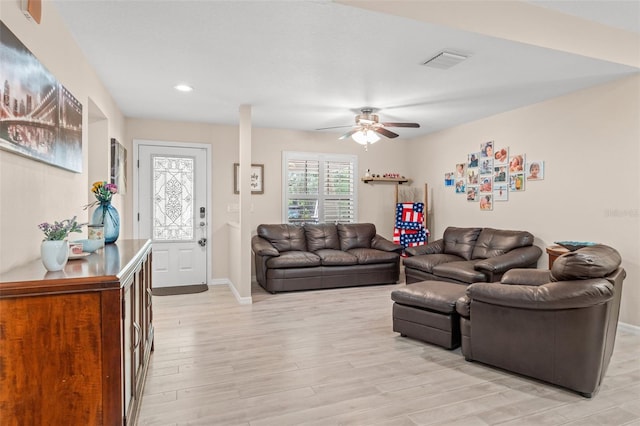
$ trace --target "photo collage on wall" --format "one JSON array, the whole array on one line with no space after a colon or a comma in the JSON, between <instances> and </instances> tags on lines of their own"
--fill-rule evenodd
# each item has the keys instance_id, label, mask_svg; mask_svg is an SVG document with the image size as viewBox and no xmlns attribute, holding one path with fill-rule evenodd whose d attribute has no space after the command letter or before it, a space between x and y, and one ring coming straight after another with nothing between
<instances>
[{"instance_id":1,"label":"photo collage on wall","mask_svg":"<svg viewBox=\"0 0 640 426\"><path fill-rule=\"evenodd\" d=\"M508 201L510 192L520 192L525 190L525 182L544 180L544 161L538 160L526 161L526 155L516 152L510 152L509 147L498 146L492 141L481 143L479 152L469 153L465 162L457 163L454 172L445 173L445 186L455 187L455 194L465 194L468 202L479 202L480 210L487 211L493 210L494 203Z\"/></svg>"}]
</instances>

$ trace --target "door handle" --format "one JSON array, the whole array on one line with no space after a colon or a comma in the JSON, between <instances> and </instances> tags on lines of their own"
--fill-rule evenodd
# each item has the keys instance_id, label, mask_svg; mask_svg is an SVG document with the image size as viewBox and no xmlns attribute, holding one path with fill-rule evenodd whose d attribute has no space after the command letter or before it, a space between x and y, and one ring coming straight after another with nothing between
<instances>
[{"instance_id":1,"label":"door handle","mask_svg":"<svg viewBox=\"0 0 640 426\"><path fill-rule=\"evenodd\" d=\"M205 238L200 238L202 239L198 240L198 244L203 247L205 247L207 242L207 239Z\"/></svg>"}]
</instances>

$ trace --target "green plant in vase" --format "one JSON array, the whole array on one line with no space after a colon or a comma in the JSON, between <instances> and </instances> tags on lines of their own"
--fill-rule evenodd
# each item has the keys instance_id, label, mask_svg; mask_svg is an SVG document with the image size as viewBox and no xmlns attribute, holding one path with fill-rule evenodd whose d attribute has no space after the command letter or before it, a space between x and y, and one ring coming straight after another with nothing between
<instances>
[{"instance_id":1,"label":"green plant in vase","mask_svg":"<svg viewBox=\"0 0 640 426\"><path fill-rule=\"evenodd\" d=\"M44 234L44 238L41 244L41 257L43 264L48 271L59 271L66 265L69 253L69 243L66 239L71 232L81 232L81 225L77 223L75 215L72 219L66 219L60 222L56 221L52 224L44 222L37 226Z\"/></svg>"}]
</instances>

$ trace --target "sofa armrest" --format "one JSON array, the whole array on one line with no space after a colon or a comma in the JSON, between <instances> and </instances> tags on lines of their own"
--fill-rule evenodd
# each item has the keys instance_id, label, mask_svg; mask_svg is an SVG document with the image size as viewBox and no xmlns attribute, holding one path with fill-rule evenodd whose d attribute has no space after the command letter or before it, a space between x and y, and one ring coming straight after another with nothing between
<instances>
[{"instance_id":1,"label":"sofa armrest","mask_svg":"<svg viewBox=\"0 0 640 426\"><path fill-rule=\"evenodd\" d=\"M400 245L396 244L383 237L376 233L372 241L372 248L388 252L394 252L401 253L404 248Z\"/></svg>"},{"instance_id":2,"label":"sofa armrest","mask_svg":"<svg viewBox=\"0 0 640 426\"><path fill-rule=\"evenodd\" d=\"M502 255L481 260L475 264L475 269L484 272L492 274L501 274L513 268L524 268L536 264L543 251L538 246L527 246L514 249Z\"/></svg>"},{"instance_id":3,"label":"sofa armrest","mask_svg":"<svg viewBox=\"0 0 640 426\"><path fill-rule=\"evenodd\" d=\"M461 317L468 318L470 317L470 308L471 300L468 295L464 295L459 298L456 302L456 310L457 312Z\"/></svg>"},{"instance_id":4,"label":"sofa armrest","mask_svg":"<svg viewBox=\"0 0 640 426\"><path fill-rule=\"evenodd\" d=\"M411 256L423 255L428 254L440 254L444 253L444 242L445 241L442 239L437 240L424 245L412 247L405 248L405 253Z\"/></svg>"},{"instance_id":5,"label":"sofa armrest","mask_svg":"<svg viewBox=\"0 0 640 426\"><path fill-rule=\"evenodd\" d=\"M551 274L550 270L534 269L522 269L516 268L508 271L504 274L501 280L502 284L523 285L538 286L551 282Z\"/></svg>"},{"instance_id":6,"label":"sofa armrest","mask_svg":"<svg viewBox=\"0 0 640 426\"><path fill-rule=\"evenodd\" d=\"M506 285L499 283L475 283L468 286L466 295L473 301L479 301L499 306L537 310L558 310L583 308L605 303L614 298L615 289L606 279L595 279L552 282L538 286L518 285Z\"/></svg>"},{"instance_id":7,"label":"sofa armrest","mask_svg":"<svg viewBox=\"0 0 640 426\"><path fill-rule=\"evenodd\" d=\"M251 241L252 251L256 254L263 256L279 256L280 254L278 250L267 240L257 235L254 235Z\"/></svg>"}]
</instances>

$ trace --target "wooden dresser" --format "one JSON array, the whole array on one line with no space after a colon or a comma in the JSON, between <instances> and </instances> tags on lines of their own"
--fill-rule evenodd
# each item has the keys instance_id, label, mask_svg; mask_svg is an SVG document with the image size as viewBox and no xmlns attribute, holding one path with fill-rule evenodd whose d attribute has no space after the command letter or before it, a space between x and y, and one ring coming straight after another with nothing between
<instances>
[{"instance_id":1,"label":"wooden dresser","mask_svg":"<svg viewBox=\"0 0 640 426\"><path fill-rule=\"evenodd\" d=\"M140 404L150 355L153 348L151 242L147 240L121 240L81 259L69 261L62 272L47 272L38 260L0 275L0 422L3 426L16 425L125 425L134 423Z\"/></svg>"}]
</instances>

